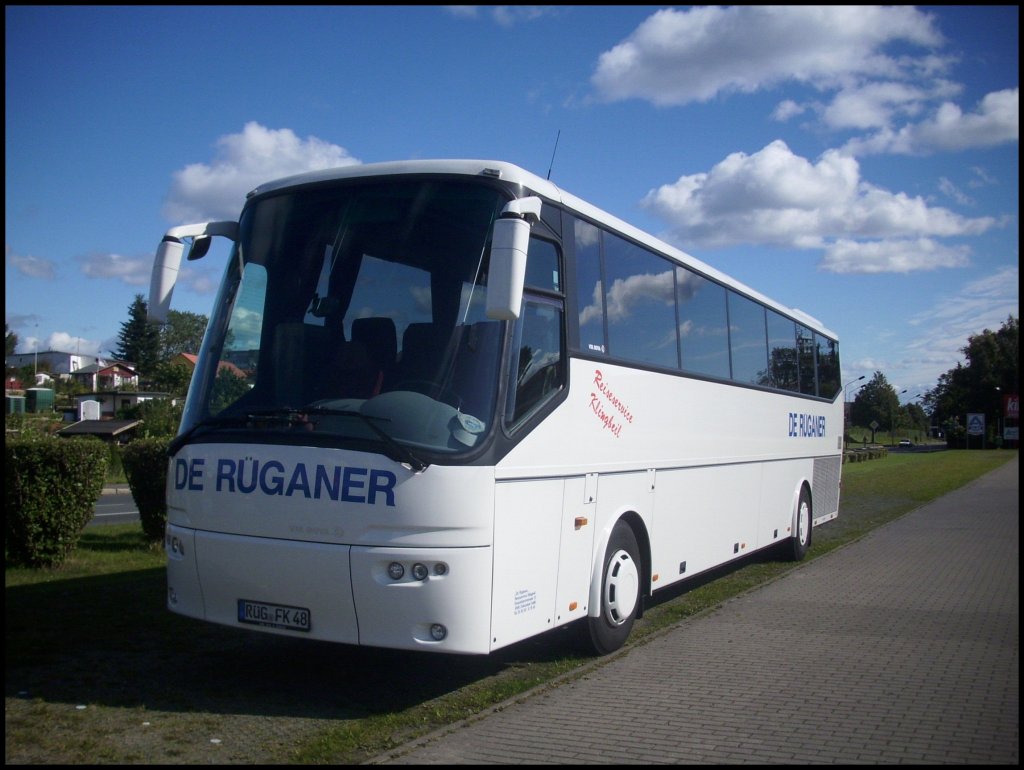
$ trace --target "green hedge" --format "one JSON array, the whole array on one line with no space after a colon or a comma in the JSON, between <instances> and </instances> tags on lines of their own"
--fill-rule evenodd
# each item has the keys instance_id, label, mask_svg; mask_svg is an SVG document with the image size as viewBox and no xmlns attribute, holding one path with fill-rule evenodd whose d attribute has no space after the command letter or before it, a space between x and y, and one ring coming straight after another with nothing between
<instances>
[{"instance_id":1,"label":"green hedge","mask_svg":"<svg viewBox=\"0 0 1024 770\"><path fill-rule=\"evenodd\" d=\"M888 449L882 446L868 446L868 447L844 451L843 463L859 462L875 459L882 459L887 457L888 453Z\"/></svg>"},{"instance_id":2,"label":"green hedge","mask_svg":"<svg viewBox=\"0 0 1024 770\"><path fill-rule=\"evenodd\" d=\"M168 447L172 437L138 438L123 447L121 458L126 477L134 500L138 508L144 534L152 543L163 540L166 522L166 484L168 460Z\"/></svg>"},{"instance_id":3,"label":"green hedge","mask_svg":"<svg viewBox=\"0 0 1024 770\"><path fill-rule=\"evenodd\" d=\"M90 437L62 439L41 435L27 434L5 439L5 559L9 563L21 566L52 567L61 564L77 545L82 532L93 516L96 503L102 491L109 458L109 448L99 439Z\"/></svg>"}]
</instances>

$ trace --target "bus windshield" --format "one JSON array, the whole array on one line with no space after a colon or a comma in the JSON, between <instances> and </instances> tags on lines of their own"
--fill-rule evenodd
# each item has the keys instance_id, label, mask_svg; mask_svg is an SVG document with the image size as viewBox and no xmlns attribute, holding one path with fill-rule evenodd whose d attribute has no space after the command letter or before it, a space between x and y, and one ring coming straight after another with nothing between
<instances>
[{"instance_id":1,"label":"bus windshield","mask_svg":"<svg viewBox=\"0 0 1024 770\"><path fill-rule=\"evenodd\" d=\"M238 236L193 379L178 440L229 440L362 446L407 462L419 453L449 455L472 450L495 422L503 323L486 318L486 257L491 226L506 199L496 188L461 181L407 178L401 181L375 180L302 187L252 199L242 213Z\"/></svg>"}]
</instances>

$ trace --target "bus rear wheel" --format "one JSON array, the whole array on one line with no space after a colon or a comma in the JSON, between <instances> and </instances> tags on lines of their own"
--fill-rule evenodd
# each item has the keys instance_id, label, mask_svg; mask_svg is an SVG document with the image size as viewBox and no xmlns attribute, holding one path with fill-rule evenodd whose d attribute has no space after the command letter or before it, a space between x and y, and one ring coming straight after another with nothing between
<instances>
[{"instance_id":1,"label":"bus rear wheel","mask_svg":"<svg viewBox=\"0 0 1024 770\"><path fill-rule=\"evenodd\" d=\"M800 561L806 556L811 544L812 516L812 504L809 490L805 485L801 490L795 517L793 537L790 538L786 554L787 558L792 561Z\"/></svg>"},{"instance_id":2,"label":"bus rear wheel","mask_svg":"<svg viewBox=\"0 0 1024 770\"><path fill-rule=\"evenodd\" d=\"M631 528L623 522L618 522L614 528L605 551L602 575L600 613L597 617L587 617L587 624L590 648L598 655L604 655L619 649L629 636L638 612L641 595L641 566L636 538Z\"/></svg>"}]
</instances>

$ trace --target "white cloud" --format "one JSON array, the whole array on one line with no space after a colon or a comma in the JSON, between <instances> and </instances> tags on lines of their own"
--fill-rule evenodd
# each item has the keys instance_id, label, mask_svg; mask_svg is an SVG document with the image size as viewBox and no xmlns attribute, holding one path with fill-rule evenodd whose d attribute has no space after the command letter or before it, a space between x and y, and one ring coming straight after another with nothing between
<instances>
[{"instance_id":1,"label":"white cloud","mask_svg":"<svg viewBox=\"0 0 1024 770\"><path fill-rule=\"evenodd\" d=\"M922 108L927 95L918 88L908 84L888 81L871 83L856 87L841 90L824 110L822 117L827 126L838 129L848 128L861 129L877 128L890 125L895 113L912 114L918 113Z\"/></svg>"},{"instance_id":2,"label":"white cloud","mask_svg":"<svg viewBox=\"0 0 1024 770\"><path fill-rule=\"evenodd\" d=\"M869 137L851 140L843 149L847 153L857 155L885 153L920 155L938 151L957 151L966 149L991 147L1019 140L1019 89L1013 88L987 94L974 112L965 114L958 106L950 102L944 102L930 118L915 124L907 124L898 130L884 129Z\"/></svg>"},{"instance_id":3,"label":"white cloud","mask_svg":"<svg viewBox=\"0 0 1024 770\"><path fill-rule=\"evenodd\" d=\"M939 189L945 195L951 198L959 204L965 206L973 205L974 201L967 195L954 183L946 177L941 177L939 181Z\"/></svg>"},{"instance_id":4,"label":"white cloud","mask_svg":"<svg viewBox=\"0 0 1024 770\"><path fill-rule=\"evenodd\" d=\"M100 343L93 341L64 332L55 332L50 334L46 343L47 349L57 351L87 355L98 355L100 351Z\"/></svg>"},{"instance_id":5,"label":"white cloud","mask_svg":"<svg viewBox=\"0 0 1024 770\"><path fill-rule=\"evenodd\" d=\"M591 81L600 98L609 101L638 98L663 106L707 101L726 92L756 92L784 82L802 82L818 88L836 88L861 78L898 78L942 69L944 61L931 54L925 59L888 56L882 49L897 42L932 49L944 43L931 16L911 7L841 6L708 6L684 10L664 9L647 18L628 38L601 55Z\"/></svg>"},{"instance_id":6,"label":"white cloud","mask_svg":"<svg viewBox=\"0 0 1024 770\"><path fill-rule=\"evenodd\" d=\"M559 12L558 8L547 6L484 6L468 5L466 6L442 6L446 11L454 16L461 18L474 19L480 18L484 13L500 26L509 27L521 22L529 22L546 15Z\"/></svg>"},{"instance_id":7,"label":"white cloud","mask_svg":"<svg viewBox=\"0 0 1024 770\"><path fill-rule=\"evenodd\" d=\"M969 337L987 330L995 331L1002 327L1010 315L1019 318L1019 265L1007 265L980 279L966 283L953 295L941 298L927 311L916 316L910 320L911 325L921 329L921 334L908 342L899 359L889 362L888 367L905 382L927 382L927 388L932 388L940 375L964 360L962 350L967 344Z\"/></svg>"},{"instance_id":8,"label":"white cloud","mask_svg":"<svg viewBox=\"0 0 1024 770\"><path fill-rule=\"evenodd\" d=\"M860 250L860 256L869 255L871 272L912 270L964 264L967 252L938 246L930 238L981 234L998 223L991 217L965 218L943 208L929 206L924 199L887 191L862 180L857 160L834 150L826 151L815 163L794 154L784 142L776 140L754 154L733 153L707 172L681 176L676 182L651 190L641 203L669 224L669 240L713 248L743 243L806 249L829 249L823 268L848 272L852 263L842 256ZM853 241L877 241L858 244Z\"/></svg>"},{"instance_id":9,"label":"white cloud","mask_svg":"<svg viewBox=\"0 0 1024 770\"><path fill-rule=\"evenodd\" d=\"M998 181L993 177L983 168L975 166L970 169L974 177L969 181L968 186L974 189L985 187L998 184Z\"/></svg>"},{"instance_id":10,"label":"white cloud","mask_svg":"<svg viewBox=\"0 0 1024 770\"><path fill-rule=\"evenodd\" d=\"M886 343L905 338L905 343L897 347L875 344L873 348L884 347L882 357L872 355L844 358L843 367L847 377L855 374L882 371L896 390L908 389L905 399L934 388L940 376L964 361L962 350L968 343L968 338L986 330L997 331L1010 315L1019 318L1019 267L1007 264L978 280L966 282L952 294L938 298L931 308L908 319L909 336L905 329L898 334L877 331L873 336L879 341L886 336ZM847 352L851 350L855 341L851 338L847 340ZM856 389L850 388L851 398Z\"/></svg>"},{"instance_id":11,"label":"white cloud","mask_svg":"<svg viewBox=\"0 0 1024 770\"><path fill-rule=\"evenodd\" d=\"M153 261L152 255L141 257L127 257L116 254L96 254L78 258L82 265L81 270L88 278L111 279L117 279L131 286L149 286Z\"/></svg>"},{"instance_id":12,"label":"white cloud","mask_svg":"<svg viewBox=\"0 0 1024 770\"><path fill-rule=\"evenodd\" d=\"M1018 140L1018 88L989 93L973 112L966 113L951 100L962 92L962 86L942 77L955 60L934 52L945 44L932 16L910 6L709 6L657 11L640 24L629 37L601 55L591 81L599 100L643 99L662 107L708 101L735 93L754 93L787 84L803 84L835 96L801 104L788 97L775 108L771 118L782 122L811 109L818 114L825 128L873 132L850 140L843 149L849 155L884 153L918 154L997 145ZM888 53L898 45L902 55Z\"/></svg>"},{"instance_id":13,"label":"white cloud","mask_svg":"<svg viewBox=\"0 0 1024 770\"><path fill-rule=\"evenodd\" d=\"M210 164L193 163L175 173L164 211L166 217L175 223L237 218L248 192L258 185L276 179L305 172L360 163L343 148L314 137L301 140L289 129L269 129L255 122L248 122L241 133L224 136L217 140L217 155Z\"/></svg>"},{"instance_id":14,"label":"white cloud","mask_svg":"<svg viewBox=\"0 0 1024 770\"><path fill-rule=\"evenodd\" d=\"M942 299L930 310L912 319L912 323L927 328L956 324L955 334L961 336L960 346L966 345L968 334L980 333L985 327L996 331L1010 314L1019 317L1019 265L1006 265L987 276L965 283L956 294Z\"/></svg>"},{"instance_id":15,"label":"white cloud","mask_svg":"<svg viewBox=\"0 0 1024 770\"><path fill-rule=\"evenodd\" d=\"M879 241L861 242L842 239L828 246L819 267L824 270L842 274L906 273L943 268L963 267L968 265L970 250L965 246L948 247L926 238L914 239L892 239Z\"/></svg>"},{"instance_id":16,"label":"white cloud","mask_svg":"<svg viewBox=\"0 0 1024 770\"><path fill-rule=\"evenodd\" d=\"M30 278L49 280L56 277L56 265L52 260L28 255L19 255L14 253L10 245L5 245L5 252L6 262L20 274Z\"/></svg>"},{"instance_id":17,"label":"white cloud","mask_svg":"<svg viewBox=\"0 0 1024 770\"><path fill-rule=\"evenodd\" d=\"M786 99L778 105L772 114L772 118L777 121L782 122L788 121L791 118L802 114L806 111L806 107L790 99Z\"/></svg>"}]
</instances>

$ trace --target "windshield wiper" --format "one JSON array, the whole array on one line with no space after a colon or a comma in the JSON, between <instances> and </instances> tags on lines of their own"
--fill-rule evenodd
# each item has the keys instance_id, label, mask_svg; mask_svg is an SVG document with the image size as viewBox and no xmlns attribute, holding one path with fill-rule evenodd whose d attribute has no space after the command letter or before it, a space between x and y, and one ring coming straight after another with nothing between
<instances>
[{"instance_id":1,"label":"windshield wiper","mask_svg":"<svg viewBox=\"0 0 1024 770\"><path fill-rule=\"evenodd\" d=\"M168 456L173 455L195 434L201 429L231 426L246 426L257 421L269 421L290 424L297 424L304 421L305 411L292 408L276 408L261 410L249 410L245 412L228 416L217 416L209 417L200 421L183 433L175 437L168 445Z\"/></svg>"},{"instance_id":2,"label":"windshield wiper","mask_svg":"<svg viewBox=\"0 0 1024 770\"><path fill-rule=\"evenodd\" d=\"M233 415L231 416L220 416L207 418L195 424L183 433L179 434L169 442L167 452L169 456L174 455L199 429L208 428L221 427L231 425L242 425L248 422L248 415Z\"/></svg>"},{"instance_id":3,"label":"windshield wiper","mask_svg":"<svg viewBox=\"0 0 1024 770\"><path fill-rule=\"evenodd\" d=\"M430 465L420 459L407 447L397 441L374 422L387 418L371 417L355 410L337 409L320 406L311 406L301 409L287 407L259 410L248 410L244 413L230 416L211 417L197 423L171 441L168 447L168 455L174 455L199 429L208 428L248 425L255 422L273 422L289 425L297 425L305 422L308 414L333 416L354 417L363 421L384 444L388 450L385 455L397 462L408 464L416 473L424 470Z\"/></svg>"},{"instance_id":4,"label":"windshield wiper","mask_svg":"<svg viewBox=\"0 0 1024 770\"><path fill-rule=\"evenodd\" d=\"M400 443L377 425L375 421L389 421L385 418L368 416L356 410L331 408L322 406L311 406L305 409L297 410L299 414L312 414L334 416L354 417L363 421L384 443L391 451L385 453L389 458L408 465L416 472L420 472L428 468L429 464L420 459L407 447Z\"/></svg>"}]
</instances>

